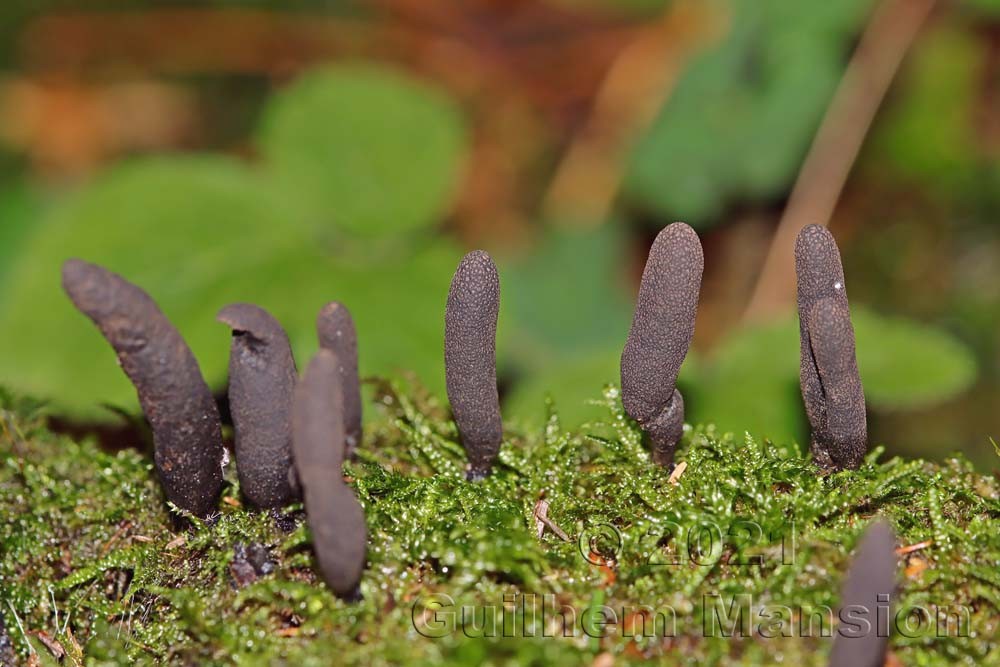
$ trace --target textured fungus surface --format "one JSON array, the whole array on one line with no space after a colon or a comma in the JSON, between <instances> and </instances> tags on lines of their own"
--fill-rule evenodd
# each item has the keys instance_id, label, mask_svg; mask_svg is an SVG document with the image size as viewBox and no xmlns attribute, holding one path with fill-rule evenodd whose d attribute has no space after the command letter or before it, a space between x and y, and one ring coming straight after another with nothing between
<instances>
[{"instance_id":1,"label":"textured fungus surface","mask_svg":"<svg viewBox=\"0 0 1000 667\"><path fill-rule=\"evenodd\" d=\"M223 453L220 418L214 399L187 344L150 297L140 288L99 266L74 259L64 263L62 274L63 287L75 306L95 323L116 352L122 368L136 388L140 404L152 428L155 448L155 463L168 500L198 517L207 517L214 513L222 484L222 465Z\"/></svg>"},{"instance_id":2,"label":"textured fungus surface","mask_svg":"<svg viewBox=\"0 0 1000 667\"><path fill-rule=\"evenodd\" d=\"M687 354L693 335L704 262L702 247L696 233L690 226L679 222L670 225L660 232L651 247L643 273L633 321L621 358L622 401L626 411L649 435L653 445L653 460L660 465L668 465L673 462L674 450L683 430L684 408L683 399L676 386L679 370Z\"/></svg>"},{"instance_id":3,"label":"textured fungus surface","mask_svg":"<svg viewBox=\"0 0 1000 667\"><path fill-rule=\"evenodd\" d=\"M469 460L468 479L480 479L488 475L501 446L502 428L496 377L495 344L500 295L499 275L493 261L486 252L478 250L466 254L455 272L447 300L445 323L445 364L447 391L461 439Z\"/></svg>"},{"instance_id":4,"label":"textured fungus surface","mask_svg":"<svg viewBox=\"0 0 1000 667\"><path fill-rule=\"evenodd\" d=\"M357 335L352 317L347 307L338 302L330 302L322 308L317 318L317 330L320 346L333 352L339 362L338 367L343 395L344 424L346 441L346 457L350 458L361 441L362 435L362 406L358 365Z\"/></svg>"},{"instance_id":5,"label":"textured fungus surface","mask_svg":"<svg viewBox=\"0 0 1000 667\"><path fill-rule=\"evenodd\" d=\"M795 250L800 328L800 384L807 415L812 429L811 448L814 459L822 469L858 468L867 449L866 411L863 392L856 361L854 334L851 323L843 269L837 245L829 231L817 225L811 225L800 231Z\"/></svg>"},{"instance_id":6,"label":"textured fungus surface","mask_svg":"<svg viewBox=\"0 0 1000 667\"><path fill-rule=\"evenodd\" d=\"M337 359L330 350L321 349L314 357L295 391L293 410L293 441L296 469L303 492L308 523L312 534L315 555L324 580L339 597L351 599L357 597L358 585L365 565L367 533L364 513L356 497L343 481L344 441L343 397Z\"/></svg>"},{"instance_id":7,"label":"textured fungus surface","mask_svg":"<svg viewBox=\"0 0 1000 667\"><path fill-rule=\"evenodd\" d=\"M218 320L230 326L233 332L229 369L229 402L234 424L236 464L242 492L252 506L263 509L281 507L294 499L296 494L290 482L289 470L292 464L291 439L291 408L297 372L287 336L279 322L263 309L253 304L237 303L225 307L218 313Z\"/></svg>"},{"instance_id":8,"label":"textured fungus surface","mask_svg":"<svg viewBox=\"0 0 1000 667\"><path fill-rule=\"evenodd\" d=\"M822 386L825 403L825 429L813 435L816 441L828 454L835 469L855 469L861 465L867 450L867 437L865 399L857 365L854 334L847 305L838 299L826 298L815 304L808 318L812 355Z\"/></svg>"},{"instance_id":9,"label":"textured fungus surface","mask_svg":"<svg viewBox=\"0 0 1000 667\"><path fill-rule=\"evenodd\" d=\"M840 609L840 618L866 619L871 627L852 621L850 625L841 628L836 635L829 663L829 667L881 667L885 662L889 636L889 625L893 615L891 610L880 614L878 610L888 608L896 590L896 578L897 562L895 551L895 537L891 526L883 520L878 520L867 529L855 554L842 589ZM879 626L883 621L887 627Z\"/></svg>"}]
</instances>

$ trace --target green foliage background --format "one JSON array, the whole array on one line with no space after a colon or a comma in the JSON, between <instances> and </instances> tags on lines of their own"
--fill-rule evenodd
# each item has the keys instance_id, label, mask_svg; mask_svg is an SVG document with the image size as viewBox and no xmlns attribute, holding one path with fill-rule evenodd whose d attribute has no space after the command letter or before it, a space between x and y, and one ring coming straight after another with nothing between
<instances>
[{"instance_id":1,"label":"green foliage background","mask_svg":"<svg viewBox=\"0 0 1000 667\"><path fill-rule=\"evenodd\" d=\"M343 61L306 72L266 97L242 155L191 152L136 155L120 161L72 188L43 188L22 173L0 186L0 379L21 391L51 400L54 410L76 421L103 422L117 418L105 406L136 410L134 393L95 329L72 309L59 288L58 265L71 255L102 263L145 288L188 339L213 389L224 390L229 336L213 315L229 301L253 301L272 311L287 328L300 365L316 348L313 319L323 302L346 302L359 325L362 375L393 376L412 370L433 392L443 393L442 345L443 307L451 273L466 248L454 233L454 203L476 154L470 114L445 88L385 62ZM694 223L707 243L725 232L736 211L781 207L873 2L850 0L822 4L729 0L730 29L717 44L691 61L653 123L633 147L616 210L601 224L573 227L535 219L536 239L528 248L490 247L501 266L503 289L499 357L506 416L541 425L545 395L556 397L566 424L579 425L600 414L587 400L590 387L618 379L618 356L629 325L634 285L625 272L655 230L675 218ZM925 414L972 399L974 387L996 387L1000 297L988 289L993 273L961 277L961 258L979 244L987 253L996 251L997 165L980 147L969 119L975 116L985 57L971 27L993 20L993 2L966 2L930 27L916 46L857 166L860 180L907 191L913 207L891 211L893 226L879 217L858 221L845 248L861 367L872 417ZM765 327L724 331L713 346L693 351L680 377L692 420L785 443L807 438L798 392L796 326L790 315ZM916 210L940 210L958 240L951 250L957 276L930 274L940 239ZM962 442L975 460L990 464L987 438L994 425L977 423L974 443ZM636 16L655 16L665 4L640 2L616 8ZM944 456L956 443L935 441L933 456Z\"/></svg>"},{"instance_id":2,"label":"green foliage background","mask_svg":"<svg viewBox=\"0 0 1000 667\"><path fill-rule=\"evenodd\" d=\"M938 9L910 52L862 149L833 225L842 244L875 447L860 470L819 478L799 445L808 439L798 386L798 336L793 312L757 326L714 331L691 352L681 372L689 423L678 458L689 466L677 485L649 463L639 432L621 412L613 384L630 319L637 274L653 233L676 218L692 223L715 266L729 261L720 249L745 220L776 220L875 1L712 0L729 17L728 30L689 62L653 122L629 149L620 191L605 221L548 220L536 208L525 206L529 239L495 235L486 248L498 259L503 287L498 354L506 438L496 475L477 486L461 478L463 457L444 397L443 310L451 274L473 236L461 197L483 151L482 107L498 106L515 142L549 142L525 168L521 197L535 200L571 136L575 113L556 112L566 134L534 130L532 113L517 115L532 103L504 97L506 77L472 82L481 72L436 81L422 70L448 52L422 46L389 59L376 49L286 77L270 69L251 103L233 103L208 121L223 135L198 144L117 156L83 179L68 183L44 178L15 144L0 143L0 610L8 635L23 658L30 649L42 664L56 664L40 638L47 636L68 652L63 664L589 664L606 651L620 664L825 663L828 647L815 639L763 642L701 637L702 595L751 593L758 603L830 605L859 534L876 514L893 522L901 545L925 544L901 558L901 605L962 604L970 608L974 637L892 637L892 650L905 665L989 665L999 656L998 481L950 452L961 445L980 470L997 467L988 435L1000 437L1000 151L989 119L995 116L997 0L963 0ZM73 310L59 287L59 266L69 256L100 262L146 288L190 343L212 388L225 390L229 330L214 319L222 305L249 300L270 310L286 327L301 366L316 349L314 317L326 301L344 301L360 331L361 373L374 379L366 385L366 443L345 470L366 511L371 538L362 602L337 601L317 579L300 506L274 516L242 509L231 465L217 523L173 531L147 452L131 433L122 451L110 452L93 439L56 434L44 422L92 432L138 411L133 390L88 320ZM466 640L460 634L432 641L413 632L412 606L421 596L446 593L460 604L496 605L505 595L552 594L580 611L610 605L673 605L680 613L681 636L672 642L604 638ZM730 545L683 567L651 567L650 560L678 554L677 545L657 539L677 525L689 534L709 522L728 532L747 519L761 523L768 537L748 546ZM657 21L669 0L556 0L523 4L545 21L562 11L624 16L626 21ZM75 7L73 1L13 2L0 7L0 69L16 79L21 22ZM253 2L251 10L346 17L361 27L366 3ZM582 557L579 539L595 526L612 526L624 539L613 567L597 567ZM275 570L238 582L240 545L263 544ZM99 0L85 8L93 13L184 8L174 1ZM549 517L570 535L567 543L548 530L539 539L533 517L535 503L549 502ZM184 90L218 85L230 97L226 75L193 75ZM779 536L794 522L799 548L784 563ZM203 3L221 11L249 8L236 0ZM80 74L82 79L114 78L114 69ZM764 557L760 565L740 566L741 557ZM443 3L449 13L465 11L464 3Z\"/></svg>"}]
</instances>

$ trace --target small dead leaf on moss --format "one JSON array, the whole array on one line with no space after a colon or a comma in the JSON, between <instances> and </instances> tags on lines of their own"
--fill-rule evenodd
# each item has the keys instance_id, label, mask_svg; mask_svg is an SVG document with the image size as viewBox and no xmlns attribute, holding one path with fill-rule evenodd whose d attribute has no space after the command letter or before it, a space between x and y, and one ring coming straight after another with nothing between
<instances>
[{"instance_id":1,"label":"small dead leaf on moss","mask_svg":"<svg viewBox=\"0 0 1000 667\"><path fill-rule=\"evenodd\" d=\"M615 662L612 653L604 652L595 657L594 661L591 663L591 667L613 667Z\"/></svg>"},{"instance_id":2,"label":"small dead leaf on moss","mask_svg":"<svg viewBox=\"0 0 1000 667\"><path fill-rule=\"evenodd\" d=\"M933 540L927 540L914 544L897 548L895 553L898 555L905 555L928 547L933 545Z\"/></svg>"},{"instance_id":3,"label":"small dead leaf on moss","mask_svg":"<svg viewBox=\"0 0 1000 667\"><path fill-rule=\"evenodd\" d=\"M545 526L540 517L547 514L548 506L548 502L543 499L539 499L536 504L534 510L536 529L536 537L540 539L544 535Z\"/></svg>"},{"instance_id":4,"label":"small dead leaf on moss","mask_svg":"<svg viewBox=\"0 0 1000 667\"><path fill-rule=\"evenodd\" d=\"M102 556L106 555L110 550L111 548L132 525L132 522L127 520L122 522L118 529L106 543L102 547L100 554Z\"/></svg>"},{"instance_id":5,"label":"small dead leaf on moss","mask_svg":"<svg viewBox=\"0 0 1000 667\"><path fill-rule=\"evenodd\" d=\"M684 474L688 465L686 461L682 461L677 465L668 478L668 482L673 485L678 485L680 477Z\"/></svg>"},{"instance_id":6,"label":"small dead leaf on moss","mask_svg":"<svg viewBox=\"0 0 1000 667\"><path fill-rule=\"evenodd\" d=\"M536 528L537 536L539 539L543 536L546 526L561 539L566 542L572 541L568 534L550 519L547 515L549 507L549 503L543 499L538 501L535 507Z\"/></svg>"},{"instance_id":7,"label":"small dead leaf on moss","mask_svg":"<svg viewBox=\"0 0 1000 667\"><path fill-rule=\"evenodd\" d=\"M66 656L66 651L59 641L51 637L45 632L41 630L35 630L28 633L34 636L46 647L53 657L60 661Z\"/></svg>"},{"instance_id":8,"label":"small dead leaf on moss","mask_svg":"<svg viewBox=\"0 0 1000 667\"><path fill-rule=\"evenodd\" d=\"M910 579L916 578L929 567L928 561L918 556L910 558L907 563L907 567L905 569L905 576Z\"/></svg>"}]
</instances>

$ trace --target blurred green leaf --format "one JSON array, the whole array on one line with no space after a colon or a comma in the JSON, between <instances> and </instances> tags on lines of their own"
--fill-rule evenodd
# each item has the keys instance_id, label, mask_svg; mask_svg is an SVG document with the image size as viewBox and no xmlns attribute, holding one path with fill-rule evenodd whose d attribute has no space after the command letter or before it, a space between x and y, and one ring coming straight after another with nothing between
<instances>
[{"instance_id":1,"label":"blurred green leaf","mask_svg":"<svg viewBox=\"0 0 1000 667\"><path fill-rule=\"evenodd\" d=\"M968 30L946 27L931 31L918 42L900 86L901 93L888 110L872 140L871 154L886 157L894 171L945 194L956 191L956 185L975 165L978 152L974 126L970 121L976 112L979 82L982 76L983 49Z\"/></svg>"},{"instance_id":2,"label":"blurred green leaf","mask_svg":"<svg viewBox=\"0 0 1000 667\"><path fill-rule=\"evenodd\" d=\"M710 225L735 198L763 199L780 196L793 179L843 71L852 41L872 0L849 0L821 5L770 0L732 0L731 32L719 47L697 59L690 65L644 139L636 146L625 184L626 194L642 206L668 219L683 219L696 226Z\"/></svg>"},{"instance_id":3,"label":"blurred green leaf","mask_svg":"<svg viewBox=\"0 0 1000 667\"><path fill-rule=\"evenodd\" d=\"M654 17L666 9L669 5L671 0L550 0L551 4L565 6L574 10L607 13L612 12L616 15L620 15L642 17Z\"/></svg>"},{"instance_id":4,"label":"blurred green leaf","mask_svg":"<svg viewBox=\"0 0 1000 667\"><path fill-rule=\"evenodd\" d=\"M769 324L742 329L721 343L711 360L704 366L688 398L688 421L696 423L714 423L722 430L740 433L744 430L777 442L806 441L808 428L799 387L799 346L798 325L792 318ZM947 400L968 389L976 375L976 364L973 355L963 344L939 329L901 318L885 317L855 305L851 312L856 332L858 361L869 409L917 409Z\"/></svg>"},{"instance_id":5,"label":"blurred green leaf","mask_svg":"<svg viewBox=\"0 0 1000 667\"><path fill-rule=\"evenodd\" d=\"M463 156L465 133L460 113L448 99L436 91L388 69L366 65L330 67L305 74L272 100L264 114L259 142L274 175L293 200L305 206L318 228L332 226L360 237L377 237L437 224L448 210Z\"/></svg>"},{"instance_id":6,"label":"blurred green leaf","mask_svg":"<svg viewBox=\"0 0 1000 667\"><path fill-rule=\"evenodd\" d=\"M529 256L503 266L502 273L504 300L508 305L500 329L502 348L501 367L512 366L517 383L504 405L505 413L529 423L543 423L545 395L551 395L556 401L564 424L575 425L602 415L602 409L588 405L587 401L597 398L604 383L618 382L621 350L628 332L632 306L621 270L625 253L621 227L616 221L597 226L582 228L563 227L549 228L545 237Z\"/></svg>"},{"instance_id":7,"label":"blurred green leaf","mask_svg":"<svg viewBox=\"0 0 1000 667\"><path fill-rule=\"evenodd\" d=\"M620 224L610 223L586 229L559 228L549 229L545 237L528 257L503 266L503 289L512 322L505 337L509 339L515 361L528 364L542 363L555 357L575 357L588 352L623 344L631 317L631 302L621 270L624 257L624 243Z\"/></svg>"},{"instance_id":8,"label":"blurred green leaf","mask_svg":"<svg viewBox=\"0 0 1000 667\"><path fill-rule=\"evenodd\" d=\"M350 310L359 333L359 355L361 375L397 375L401 372L414 372L428 389L443 397L445 388L443 358L444 314L451 278L463 254L454 244L443 240L428 245L409 256L370 257L354 265L331 262L331 273L326 286L327 299L342 299ZM317 311L309 312L310 323L309 336L313 341L312 324Z\"/></svg>"},{"instance_id":9,"label":"blurred green leaf","mask_svg":"<svg viewBox=\"0 0 1000 667\"><path fill-rule=\"evenodd\" d=\"M139 160L116 168L58 208L26 238L10 270L6 296L0 316L0 338L13 353L0 356L0 374L21 390L34 392L76 412L92 411L100 401L126 406L135 405L134 391L116 364L113 353L93 325L74 309L60 287L60 265L68 257L79 257L105 265L146 289L188 340L209 379L223 379L228 353L228 331L213 319L228 290L253 294L255 286L268 286L275 277L259 270L274 257L312 246L306 233L283 215L279 204L255 174L232 160L209 157Z\"/></svg>"},{"instance_id":10,"label":"blurred green leaf","mask_svg":"<svg viewBox=\"0 0 1000 667\"><path fill-rule=\"evenodd\" d=\"M724 432L732 432L739 436L748 431L756 437L768 438L776 442L801 442L806 424L798 386L799 340L797 323L790 317L767 325L748 328L737 331L721 343L686 397L687 421L693 423L713 423Z\"/></svg>"},{"instance_id":11,"label":"blurred green leaf","mask_svg":"<svg viewBox=\"0 0 1000 667\"><path fill-rule=\"evenodd\" d=\"M304 367L318 347L315 331L315 317L324 304L332 300L342 301L350 311L359 335L359 366L362 377L398 375L403 372L415 373L423 385L440 396L444 394L443 346L444 312L451 277L462 256L461 251L449 242L439 241L416 248L412 253L369 254L362 258L332 257L318 248L304 247L295 252L279 256L259 270L268 280L212 287L212 291L220 305L235 301L252 301L268 309L286 328L293 351L300 367ZM216 386L222 386L225 374L215 376ZM228 342L219 349L228 355Z\"/></svg>"},{"instance_id":12,"label":"blurred green leaf","mask_svg":"<svg viewBox=\"0 0 1000 667\"><path fill-rule=\"evenodd\" d=\"M988 15L995 15L1000 14L1000 0L963 0L960 4L973 10L981 12Z\"/></svg>"},{"instance_id":13,"label":"blurred green leaf","mask_svg":"<svg viewBox=\"0 0 1000 667\"><path fill-rule=\"evenodd\" d=\"M618 383L620 350L607 349L603 352L558 361L526 371L523 377L519 377L511 394L505 398L503 405L504 421L515 421L523 425L538 426L545 423L546 413L545 396L551 396L556 404L561 421L565 427L577 426L585 422L606 416L607 409L588 404L600 396L601 387L607 383Z\"/></svg>"},{"instance_id":14,"label":"blurred green leaf","mask_svg":"<svg viewBox=\"0 0 1000 667\"><path fill-rule=\"evenodd\" d=\"M16 184L0 190L0 284L2 284L21 246L23 240L37 220L42 210L42 203L39 194L24 184Z\"/></svg>"},{"instance_id":15,"label":"blurred green leaf","mask_svg":"<svg viewBox=\"0 0 1000 667\"><path fill-rule=\"evenodd\" d=\"M853 315L858 347L858 362L867 398L871 404L884 409L916 409L947 400L967 390L975 380L977 370L975 357L966 346L942 330L905 319L880 316L864 309L855 308Z\"/></svg>"},{"instance_id":16,"label":"blurred green leaf","mask_svg":"<svg viewBox=\"0 0 1000 667\"><path fill-rule=\"evenodd\" d=\"M157 302L192 347L207 380L216 389L224 388L229 350L229 331L214 319L219 307L235 301L251 301L268 309L286 328L301 366L316 349L314 317L326 301L340 299L351 309L361 337L359 352L363 375L413 370L435 391L443 389L442 349L443 313L450 277L462 254L450 244L440 241L399 253L368 254L363 261L331 256L301 223L283 213L282 198L273 195L259 176L233 160L203 157L147 160L117 168L60 208L24 245L11 275L8 305L0 312L0 338L17 353L0 356L0 374L21 390L48 397L69 413L100 418L95 408L103 402L134 409L136 402L132 387L117 366L113 353L94 326L75 310L60 288L59 268L63 260L74 255L103 264L144 288Z\"/></svg>"},{"instance_id":17,"label":"blurred green leaf","mask_svg":"<svg viewBox=\"0 0 1000 667\"><path fill-rule=\"evenodd\" d=\"M620 385L620 359L624 338L620 345L570 358L563 358L546 365L527 371L503 403L504 420L516 420L519 424L538 426L545 423L546 415L545 396L551 396L556 404L561 423L568 428L574 428L586 422L596 421L607 417L607 408L590 403L600 398L600 390L606 383ZM682 366L679 379L683 391L696 375L698 366L697 356L691 351Z\"/></svg>"},{"instance_id":18,"label":"blurred green leaf","mask_svg":"<svg viewBox=\"0 0 1000 667\"><path fill-rule=\"evenodd\" d=\"M442 351L443 311L450 277L462 254L451 243L436 239L364 246L363 262L356 247L331 233L331 225L367 238L434 224L447 208L460 164L464 132L457 110L435 92L385 69L358 66L326 69L307 74L276 98L265 114L261 140L267 161L260 171L224 157L197 156L140 160L117 166L58 207L23 238L15 258L12 251L23 225L3 226L0 270L9 271L8 289L0 291L0 337L18 354L0 357L0 374L20 389L49 397L67 413L98 418L95 407L104 402L132 409L137 404L130 384L115 364L114 355L95 328L73 308L59 286L59 266L72 255L105 265L146 289L187 339L214 389L224 387L230 334L214 317L219 307L234 301L252 301L270 310L285 326L301 364L316 349L314 318L322 304L335 298L349 305L361 334L360 356L363 375L415 371L432 390L443 390Z\"/></svg>"}]
</instances>

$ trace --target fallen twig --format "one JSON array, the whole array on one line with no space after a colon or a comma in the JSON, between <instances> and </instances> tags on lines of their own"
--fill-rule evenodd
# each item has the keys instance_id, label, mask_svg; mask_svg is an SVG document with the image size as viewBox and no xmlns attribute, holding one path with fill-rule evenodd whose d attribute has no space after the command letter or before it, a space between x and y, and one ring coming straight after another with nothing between
<instances>
[{"instance_id":1,"label":"fallen twig","mask_svg":"<svg viewBox=\"0 0 1000 667\"><path fill-rule=\"evenodd\" d=\"M934 5L935 0L885 0L874 12L848 65L803 164L775 234L749 304L744 314L744 320L760 320L786 309L793 297L793 251L798 232L808 224L828 224L873 119L904 57Z\"/></svg>"},{"instance_id":2,"label":"fallen twig","mask_svg":"<svg viewBox=\"0 0 1000 667\"><path fill-rule=\"evenodd\" d=\"M896 551L896 555L904 555L926 548L934 544L933 540L927 540L915 544L897 548Z\"/></svg>"},{"instance_id":3,"label":"fallen twig","mask_svg":"<svg viewBox=\"0 0 1000 667\"><path fill-rule=\"evenodd\" d=\"M544 532L544 527L548 528L561 539L566 542L572 541L568 534L564 531L547 516L549 503L542 498L536 504L534 513L536 520L537 535L540 539Z\"/></svg>"},{"instance_id":4,"label":"fallen twig","mask_svg":"<svg viewBox=\"0 0 1000 667\"><path fill-rule=\"evenodd\" d=\"M682 461L676 466L670 475L667 482L673 485L678 485L680 478L686 470L687 466L686 462Z\"/></svg>"}]
</instances>

